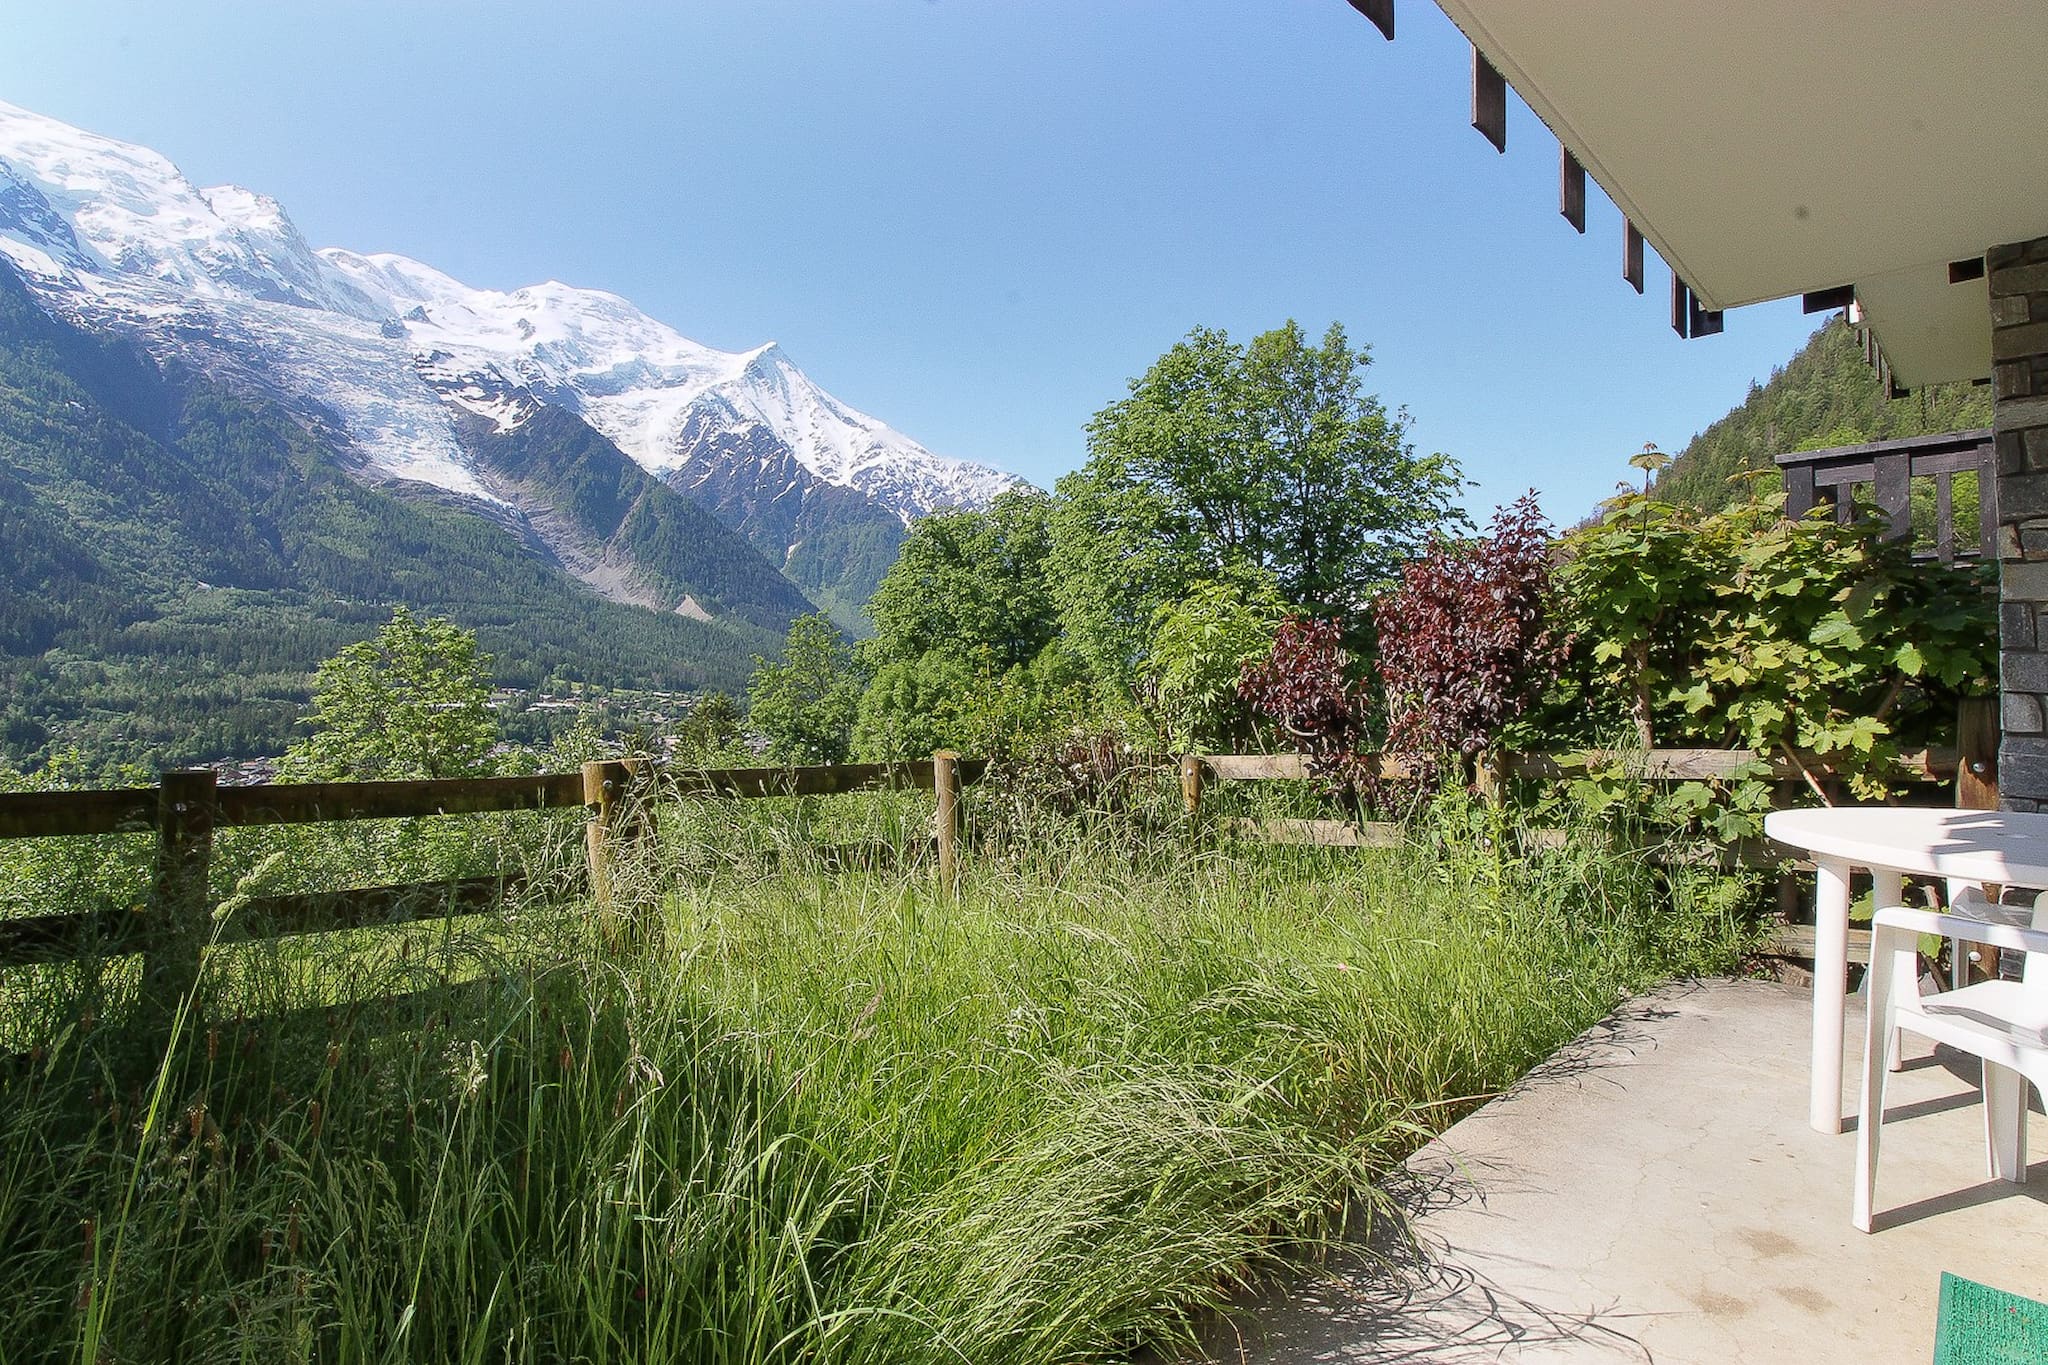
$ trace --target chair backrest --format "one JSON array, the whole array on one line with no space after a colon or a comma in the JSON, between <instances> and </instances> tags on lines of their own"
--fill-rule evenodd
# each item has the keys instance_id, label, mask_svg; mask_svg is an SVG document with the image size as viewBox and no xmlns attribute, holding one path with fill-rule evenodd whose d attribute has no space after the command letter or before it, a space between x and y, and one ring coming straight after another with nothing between
<instances>
[{"instance_id":1,"label":"chair backrest","mask_svg":"<svg viewBox=\"0 0 2048 1365\"><path fill-rule=\"evenodd\" d=\"M2025 954L2021 970L2021 978L2030 991L2048 992L2048 953L2030 952ZM2039 930L2048 930L2048 892L2036 895L2031 923L2032 928Z\"/></svg>"},{"instance_id":2,"label":"chair backrest","mask_svg":"<svg viewBox=\"0 0 2048 1365\"><path fill-rule=\"evenodd\" d=\"M2005 888L1998 901L2004 907L2025 908L2031 906L2032 914L2028 924L2036 930L2048 930L2048 893L2016 888ZM2048 992L2048 953L2029 952L2024 954L2019 970L2021 981L2026 984L2030 992L2038 990Z\"/></svg>"},{"instance_id":3,"label":"chair backrest","mask_svg":"<svg viewBox=\"0 0 2048 1365\"><path fill-rule=\"evenodd\" d=\"M1997 905L2017 909L2031 908L2030 927L2048 932L2048 892L2009 887L2002 888ZM1989 904L1980 885L1952 880L1948 882L1949 904L1961 914L1981 913ZM2031 990L2048 991L2048 953L2030 952L2024 955L2019 978Z\"/></svg>"}]
</instances>

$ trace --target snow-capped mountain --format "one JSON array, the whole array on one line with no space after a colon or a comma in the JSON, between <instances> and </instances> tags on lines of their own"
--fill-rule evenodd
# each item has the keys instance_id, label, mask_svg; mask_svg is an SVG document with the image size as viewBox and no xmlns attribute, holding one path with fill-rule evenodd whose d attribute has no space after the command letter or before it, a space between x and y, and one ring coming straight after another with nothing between
<instances>
[{"instance_id":1,"label":"snow-capped mountain","mask_svg":"<svg viewBox=\"0 0 2048 1365\"><path fill-rule=\"evenodd\" d=\"M860 490L907 520L944 507L982 505L1015 480L997 470L937 456L879 420L843 404L810 380L775 343L733 354L695 343L614 294L552 282L506 292L473 289L416 261L390 254L366 256L330 247L319 254L349 285L377 300L383 315L403 321L422 371L452 400L504 423L517 422L520 394L574 408L644 468L689 486L704 459L707 429L732 438L759 431L786 445L808 471L828 484Z\"/></svg>"},{"instance_id":2,"label":"snow-capped mountain","mask_svg":"<svg viewBox=\"0 0 2048 1365\"><path fill-rule=\"evenodd\" d=\"M306 422L345 440L363 478L423 484L522 515L535 510L478 455L475 416L503 434L546 405L576 414L643 469L719 512L785 571L804 556L804 528L824 513L897 525L944 506L980 507L1015 479L994 469L944 457L825 393L774 344L732 354L697 344L615 295L551 282L507 292L475 289L403 256L311 249L278 202L236 185L197 189L162 155L0 103L0 247L47 310L90 331L137 337L155 357L258 388L288 403ZM815 566L798 581L846 604L871 583L834 581L832 565Z\"/></svg>"}]
</instances>

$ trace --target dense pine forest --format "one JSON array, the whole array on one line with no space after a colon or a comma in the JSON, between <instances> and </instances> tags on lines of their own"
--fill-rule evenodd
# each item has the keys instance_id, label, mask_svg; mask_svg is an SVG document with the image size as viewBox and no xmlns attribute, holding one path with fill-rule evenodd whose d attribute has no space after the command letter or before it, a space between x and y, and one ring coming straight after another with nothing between
<instances>
[{"instance_id":1,"label":"dense pine forest","mask_svg":"<svg viewBox=\"0 0 2048 1365\"><path fill-rule=\"evenodd\" d=\"M1747 497L1745 472L1771 469L1773 456L1789 451L1986 427L1992 422L1990 388L1959 383L1928 386L1896 399L1886 396L1854 333L1839 317L1818 328L1806 346L1764 384L1753 384L1744 401L1693 439L1655 482L1660 499L1706 511L1715 511Z\"/></svg>"}]
</instances>

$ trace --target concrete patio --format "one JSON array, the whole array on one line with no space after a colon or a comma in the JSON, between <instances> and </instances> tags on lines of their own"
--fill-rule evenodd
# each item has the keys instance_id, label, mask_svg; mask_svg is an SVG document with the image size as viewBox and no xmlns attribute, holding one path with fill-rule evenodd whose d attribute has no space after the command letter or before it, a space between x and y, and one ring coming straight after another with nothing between
<instances>
[{"instance_id":1,"label":"concrete patio","mask_svg":"<svg viewBox=\"0 0 2048 1365\"><path fill-rule=\"evenodd\" d=\"M1411 1212L1410 1241L1381 1237L1331 1272L1244 1316L1211 1347L1216 1359L1275 1365L1390 1361L1923 1362L1932 1357L1939 1272L1946 1270L2037 1299L2048 1296L2048 1119L2030 1115L2030 1181L2023 1186L1986 1181L1974 1059L1930 1051L1909 1037L1907 1069L1893 1078L1878 1189L1878 1231L1864 1236L1849 1225L1854 1132L1827 1137L1806 1127L1808 993L1772 982L1722 981L1676 985L1628 1003L1505 1095L1460 1122L1408 1161L1392 1190Z\"/></svg>"}]
</instances>

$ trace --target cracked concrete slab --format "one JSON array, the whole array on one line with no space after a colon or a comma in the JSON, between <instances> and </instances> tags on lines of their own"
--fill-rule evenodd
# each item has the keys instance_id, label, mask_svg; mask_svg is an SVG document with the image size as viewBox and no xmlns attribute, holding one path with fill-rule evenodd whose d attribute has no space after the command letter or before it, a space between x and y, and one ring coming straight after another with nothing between
<instances>
[{"instance_id":1,"label":"cracked concrete slab","mask_svg":"<svg viewBox=\"0 0 2048 1365\"><path fill-rule=\"evenodd\" d=\"M1878 1188L1878 1231L1862 1235L1849 1224L1854 1134L1822 1135L1805 1126L1809 994L1768 981L1677 984L1630 1002L1502 1096L1455 1125L1405 1163L1389 1190L1411 1215L1405 1238L1382 1236L1279 1298L1240 1314L1211 1349L1215 1359L1274 1365L1326 1362L1831 1362L1927 1361L1932 1353L1939 1274L1944 1270L2048 1301L2048 1118L2030 1114L2030 1181L2022 1186L1987 1180L1975 1060L1908 1039L1906 1069L1893 1077Z\"/></svg>"}]
</instances>

